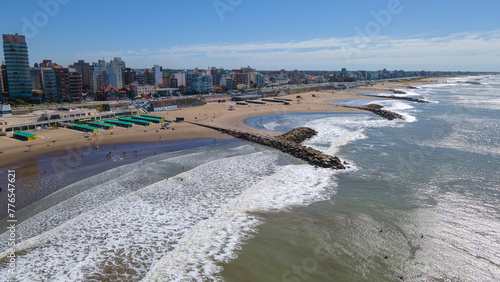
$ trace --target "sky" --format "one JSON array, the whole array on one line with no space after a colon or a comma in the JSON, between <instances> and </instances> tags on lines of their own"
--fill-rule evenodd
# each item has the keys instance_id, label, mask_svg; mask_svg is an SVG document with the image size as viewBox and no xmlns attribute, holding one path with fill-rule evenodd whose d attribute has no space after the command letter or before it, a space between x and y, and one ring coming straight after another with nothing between
<instances>
[{"instance_id":1,"label":"sky","mask_svg":"<svg viewBox=\"0 0 500 282\"><path fill-rule=\"evenodd\" d=\"M31 65L46 59L65 66L82 59L88 62L95 62L99 59L109 60L120 56L130 68L145 68L158 64L165 68L182 69L220 67L229 69L249 66L261 70L293 69L306 70L372 70L384 69L462 71L500 71L500 0L471 1L407 0L350 0L338 1L316 0L174 0L108 0L34 0L12 1L2 0L0 4L0 33L5 34L16 33L26 35Z\"/></svg>"}]
</instances>

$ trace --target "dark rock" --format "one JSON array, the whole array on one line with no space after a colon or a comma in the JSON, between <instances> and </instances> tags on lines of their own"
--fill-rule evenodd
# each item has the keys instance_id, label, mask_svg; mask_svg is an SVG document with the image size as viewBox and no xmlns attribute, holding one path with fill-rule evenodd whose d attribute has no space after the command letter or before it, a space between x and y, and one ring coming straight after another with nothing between
<instances>
[{"instance_id":1,"label":"dark rock","mask_svg":"<svg viewBox=\"0 0 500 282\"><path fill-rule=\"evenodd\" d=\"M301 143L306 140L316 135L318 133L313 129L305 127L299 127L301 128L296 128L276 138L285 141L289 141L297 143Z\"/></svg>"},{"instance_id":2,"label":"dark rock","mask_svg":"<svg viewBox=\"0 0 500 282\"><path fill-rule=\"evenodd\" d=\"M390 89L387 91L391 91L395 94L406 94L406 92L400 90Z\"/></svg>"},{"instance_id":3,"label":"dark rock","mask_svg":"<svg viewBox=\"0 0 500 282\"><path fill-rule=\"evenodd\" d=\"M383 110L383 106L376 104L368 104L370 105L360 107L356 106L346 106L344 105L343 107L360 109L363 110L370 111L380 116L389 120L399 119L403 119L405 118L401 115L391 111Z\"/></svg>"},{"instance_id":4,"label":"dark rock","mask_svg":"<svg viewBox=\"0 0 500 282\"><path fill-rule=\"evenodd\" d=\"M213 129L243 140L249 141L274 148L281 151L303 160L314 166L325 168L341 169L345 169L345 168L340 159L334 156L330 156L312 148L298 144L318 133L314 130L309 128L298 128L275 138L271 137L263 137L257 134L248 133L235 130L226 129L208 125L204 125L199 123L189 122L189 123Z\"/></svg>"},{"instance_id":5,"label":"dark rock","mask_svg":"<svg viewBox=\"0 0 500 282\"><path fill-rule=\"evenodd\" d=\"M366 108L370 108L374 109L379 110L383 108L383 106L376 104L370 104L363 106Z\"/></svg>"},{"instance_id":6,"label":"dark rock","mask_svg":"<svg viewBox=\"0 0 500 282\"><path fill-rule=\"evenodd\" d=\"M403 100L420 103L429 103L428 101L420 99L409 97L400 97L392 95L388 96L389 95L373 95L363 94L364 96L368 96L380 98L391 99L399 100Z\"/></svg>"}]
</instances>

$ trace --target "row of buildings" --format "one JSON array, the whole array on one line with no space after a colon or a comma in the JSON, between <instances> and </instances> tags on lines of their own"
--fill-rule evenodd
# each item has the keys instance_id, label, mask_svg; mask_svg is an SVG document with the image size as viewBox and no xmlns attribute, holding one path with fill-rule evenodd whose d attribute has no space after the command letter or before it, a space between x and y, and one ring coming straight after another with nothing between
<instances>
[{"instance_id":1,"label":"row of buildings","mask_svg":"<svg viewBox=\"0 0 500 282\"><path fill-rule=\"evenodd\" d=\"M110 86L119 90L126 89L129 97L137 94L154 93L157 86L163 84L163 76L161 66L155 65L152 69L134 70L126 67L125 62L118 57L108 62L103 59L91 64L80 60L69 66L65 67L49 60L45 60L30 67L29 63L28 48L26 43L25 36L16 34L3 34L3 47L5 60L0 69L0 83L2 96L7 96L13 100L18 99L37 101L57 102L62 101L79 101L87 94L96 94L102 92Z\"/></svg>"},{"instance_id":2,"label":"row of buildings","mask_svg":"<svg viewBox=\"0 0 500 282\"><path fill-rule=\"evenodd\" d=\"M97 99L114 99L131 98L140 95L157 95L177 93L193 94L229 92L238 90L271 87L288 84L309 84L330 82L383 79L434 75L452 75L456 73L430 72L421 71L415 72L406 72L401 70L389 71L385 69L377 71L349 71L344 68L339 71L287 71L283 69L279 71L258 71L250 67L228 70L212 67L202 70L198 69L190 70L165 70L156 64L152 68L134 69L127 67L125 61L118 57L110 61L101 60L91 63L80 60L66 67L57 64L49 60L45 60L30 67L29 62L27 44L23 35L13 34L3 34L4 63L1 67L0 84L3 95L13 99L31 100L52 102L67 101L79 101L88 94Z\"/></svg>"}]
</instances>

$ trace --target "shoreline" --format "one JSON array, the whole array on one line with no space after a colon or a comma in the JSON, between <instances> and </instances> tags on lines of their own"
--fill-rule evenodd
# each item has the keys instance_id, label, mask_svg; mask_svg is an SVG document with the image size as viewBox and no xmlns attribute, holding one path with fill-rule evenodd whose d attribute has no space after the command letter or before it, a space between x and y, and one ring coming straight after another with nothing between
<instances>
[{"instance_id":1,"label":"shoreline","mask_svg":"<svg viewBox=\"0 0 500 282\"><path fill-rule=\"evenodd\" d=\"M78 151L91 147L95 144L101 146L140 143L159 143L169 141L184 141L198 139L234 139L232 137L217 131L184 122L172 122L170 130L162 130L158 124L146 127L136 125L128 129L117 127L111 130L101 130L96 134L85 133L64 128L44 130L36 132L40 139L31 141L21 141L7 137L0 137L0 148L4 151L0 155L0 169L6 169L15 165L20 166L34 161L39 157L47 154ZM236 105L234 110L229 110L228 106L235 102L217 103L211 103L199 107L185 108L171 111L157 112L152 113L174 121L177 116L183 117L188 121L197 122L218 127L272 136L276 136L282 133L253 128L246 124L245 120L252 117L290 113L326 112L339 113L347 113L351 112L366 113L370 112L358 109L351 109L332 103L334 101L360 99L379 99L372 96L365 96L359 93L393 93L392 89L398 88L403 89L410 86L447 83L438 77L416 81L406 82L389 82L343 90L337 90L329 92L310 92L288 95L282 97L295 99L288 105L269 103L264 105L250 104L246 106ZM295 98L301 95L301 99Z\"/></svg>"}]
</instances>

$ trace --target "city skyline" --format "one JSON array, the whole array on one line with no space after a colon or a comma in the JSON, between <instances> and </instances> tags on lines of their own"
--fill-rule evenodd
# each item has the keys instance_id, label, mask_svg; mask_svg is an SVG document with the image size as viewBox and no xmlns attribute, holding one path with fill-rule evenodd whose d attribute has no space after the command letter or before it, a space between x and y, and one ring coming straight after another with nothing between
<instances>
[{"instance_id":1,"label":"city skyline","mask_svg":"<svg viewBox=\"0 0 500 282\"><path fill-rule=\"evenodd\" d=\"M38 0L28 5L17 2L2 2L0 21L4 34L24 34L29 45L29 65L48 59L65 67L81 59L89 62L120 57L132 68L149 68L156 64L172 69L219 67L230 69L248 65L261 70L287 69L314 70L338 70L343 67L353 70L361 69L368 70L388 69L458 71L499 71L500 51L500 26L493 22L500 3L488 0L479 5L472 3L454 3L450 5L428 1L393 0L383 1L358 1L354 3L333 3L288 1L288 3L233 0L174 2L143 1L140 6L134 1L111 2L56 0Z\"/></svg>"}]
</instances>

